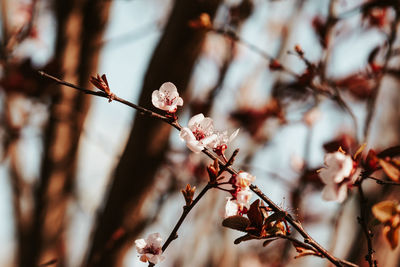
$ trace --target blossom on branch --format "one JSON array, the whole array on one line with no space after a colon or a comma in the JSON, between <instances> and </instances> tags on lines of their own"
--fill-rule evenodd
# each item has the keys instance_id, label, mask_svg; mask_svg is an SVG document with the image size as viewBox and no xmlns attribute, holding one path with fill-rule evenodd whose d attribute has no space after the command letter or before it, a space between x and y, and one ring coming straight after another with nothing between
<instances>
[{"instance_id":1,"label":"blossom on branch","mask_svg":"<svg viewBox=\"0 0 400 267\"><path fill-rule=\"evenodd\" d=\"M188 127L183 127L180 132L180 138L185 141L188 148L193 152L198 153L202 151L206 146L210 146L217 138L217 136L214 132L213 121L210 117L205 117L201 113L194 116L190 119L188 123Z\"/></svg>"},{"instance_id":2,"label":"blossom on branch","mask_svg":"<svg viewBox=\"0 0 400 267\"><path fill-rule=\"evenodd\" d=\"M140 259L143 263L148 261L151 263L156 264L160 262L164 259L164 256L162 256L162 239L159 233L154 233L149 235L146 239L139 239L135 240L135 242L136 248L138 253L141 254Z\"/></svg>"},{"instance_id":3,"label":"blossom on branch","mask_svg":"<svg viewBox=\"0 0 400 267\"><path fill-rule=\"evenodd\" d=\"M250 201L253 193L251 191L249 187L252 182L254 182L256 177L246 172L241 171L236 175L232 175L229 181L233 189L229 191L231 192L232 197L227 198L227 202L225 208L225 218L232 216L246 214L250 206Z\"/></svg>"},{"instance_id":4,"label":"blossom on branch","mask_svg":"<svg viewBox=\"0 0 400 267\"><path fill-rule=\"evenodd\" d=\"M176 87L172 82L167 82L162 84L159 90L154 90L152 94L152 101L153 105L157 108L168 112L169 113L175 113L177 109L177 106L182 106L183 104L183 99L180 97Z\"/></svg>"},{"instance_id":5,"label":"blossom on branch","mask_svg":"<svg viewBox=\"0 0 400 267\"><path fill-rule=\"evenodd\" d=\"M251 174L246 172L240 171L238 175L236 177L235 185L239 188L243 190L246 190L249 186L251 183L255 181L256 177L252 175Z\"/></svg>"},{"instance_id":6,"label":"blossom on branch","mask_svg":"<svg viewBox=\"0 0 400 267\"><path fill-rule=\"evenodd\" d=\"M340 151L335 152L326 154L324 161L326 167L320 170L319 175L322 181L325 185L322 194L323 198L328 201L336 201L340 203L346 199L347 195L348 187L352 185L357 177L354 166L355 164L351 157L347 155Z\"/></svg>"},{"instance_id":7,"label":"blossom on branch","mask_svg":"<svg viewBox=\"0 0 400 267\"><path fill-rule=\"evenodd\" d=\"M247 188L243 190L239 190L236 195L236 199L239 206L240 210L244 210L244 208L248 209L250 205L250 200L252 196L252 193L249 188Z\"/></svg>"},{"instance_id":8,"label":"blossom on branch","mask_svg":"<svg viewBox=\"0 0 400 267\"><path fill-rule=\"evenodd\" d=\"M227 145L238 135L239 131L239 129L238 129L235 131L229 136L227 131L219 132L216 133L217 137L212 143L211 145L213 149L213 151L217 153L217 155L223 155L225 150L227 149Z\"/></svg>"}]
</instances>

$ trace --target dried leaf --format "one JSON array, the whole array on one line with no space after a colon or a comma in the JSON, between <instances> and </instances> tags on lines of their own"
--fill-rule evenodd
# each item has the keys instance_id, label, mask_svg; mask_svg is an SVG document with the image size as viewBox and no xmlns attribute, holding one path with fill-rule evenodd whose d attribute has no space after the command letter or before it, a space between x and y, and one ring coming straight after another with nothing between
<instances>
[{"instance_id":1,"label":"dried leaf","mask_svg":"<svg viewBox=\"0 0 400 267\"><path fill-rule=\"evenodd\" d=\"M397 247L399 239L399 228L394 228L388 225L384 227L383 232L383 233L390 245L392 250L393 250Z\"/></svg>"},{"instance_id":2,"label":"dried leaf","mask_svg":"<svg viewBox=\"0 0 400 267\"><path fill-rule=\"evenodd\" d=\"M269 235L274 235L281 234L285 235L286 233L284 225L282 222L276 224L271 227L269 227L266 229L266 233Z\"/></svg>"},{"instance_id":3,"label":"dried leaf","mask_svg":"<svg viewBox=\"0 0 400 267\"><path fill-rule=\"evenodd\" d=\"M380 166L382 167L385 173L388 177L394 181L398 182L400 177L400 172L399 168L390 162L386 161L382 159L379 159Z\"/></svg>"},{"instance_id":4,"label":"dried leaf","mask_svg":"<svg viewBox=\"0 0 400 267\"><path fill-rule=\"evenodd\" d=\"M397 208L398 204L394 201L386 200L388 201L383 201L376 204L372 207L372 212L375 217L382 223L385 223L389 221L397 212Z\"/></svg>"},{"instance_id":5,"label":"dried leaf","mask_svg":"<svg viewBox=\"0 0 400 267\"><path fill-rule=\"evenodd\" d=\"M297 241L291 240L292 245L294 246L296 250L299 254L295 256L295 259L302 257L311 255L315 256L322 257L321 253L318 252L314 250L314 248L308 245Z\"/></svg>"},{"instance_id":6,"label":"dried leaf","mask_svg":"<svg viewBox=\"0 0 400 267\"><path fill-rule=\"evenodd\" d=\"M244 232L246 232L246 228L250 225L250 221L245 217L238 215L234 215L236 216L231 216L223 220L222 225L225 227Z\"/></svg>"}]
</instances>

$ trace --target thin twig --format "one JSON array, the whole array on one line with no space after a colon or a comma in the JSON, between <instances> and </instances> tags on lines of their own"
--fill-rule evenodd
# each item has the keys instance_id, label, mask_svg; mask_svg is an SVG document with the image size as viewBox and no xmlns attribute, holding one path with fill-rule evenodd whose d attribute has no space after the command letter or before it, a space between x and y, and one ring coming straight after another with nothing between
<instances>
[{"instance_id":1,"label":"thin twig","mask_svg":"<svg viewBox=\"0 0 400 267\"><path fill-rule=\"evenodd\" d=\"M170 243L178 237L177 233L182 224L189 213L192 209L199 201L205 194L207 191L213 187L211 184L207 184L189 206L185 206L183 207L183 211L181 216L165 242L162 247L162 252L164 253ZM149 267L151 267L155 265L153 263L149 263Z\"/></svg>"},{"instance_id":2,"label":"thin twig","mask_svg":"<svg viewBox=\"0 0 400 267\"><path fill-rule=\"evenodd\" d=\"M234 31L227 29L211 28L213 29L209 29L209 30L218 34L220 34L229 38L236 42L241 43L252 51L256 53L268 61L272 61L277 59L271 55L257 46L245 40L236 34ZM298 76L295 72L281 64L281 70L293 76L298 77Z\"/></svg>"},{"instance_id":3,"label":"thin twig","mask_svg":"<svg viewBox=\"0 0 400 267\"><path fill-rule=\"evenodd\" d=\"M336 266L350 266L355 267L356 265L347 261L336 258L319 244L305 231L300 222L296 220L282 209L263 193L256 185L250 184L250 189L268 205L274 212L285 212L286 214L284 219L292 225L300 234L304 238L304 242L312 246L326 258ZM145 108L141 107L121 98L115 96L114 100L129 106L140 111L140 113L163 121L169 124L179 130L182 128L177 121L172 119L169 117L153 112ZM43 76L53 80L60 84L70 87L83 92L84 93L98 96L109 99L108 95L100 91L92 91L72 84L59 79L42 71L38 72ZM212 159L217 160L221 167L225 165L209 148L205 148L202 152ZM225 170L231 174L238 174L238 171L228 165ZM200 194L193 202L191 206L199 201Z\"/></svg>"}]
</instances>

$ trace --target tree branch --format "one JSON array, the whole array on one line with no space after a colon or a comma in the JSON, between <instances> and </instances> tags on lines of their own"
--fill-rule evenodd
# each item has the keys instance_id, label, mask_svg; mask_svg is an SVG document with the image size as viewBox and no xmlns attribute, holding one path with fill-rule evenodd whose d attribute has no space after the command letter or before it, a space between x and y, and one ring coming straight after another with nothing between
<instances>
[{"instance_id":1,"label":"tree branch","mask_svg":"<svg viewBox=\"0 0 400 267\"><path fill-rule=\"evenodd\" d=\"M312 246L326 258L336 266L358 266L354 264L344 260L339 259L335 257L331 254L319 244L305 231L300 222L294 219L290 214L286 213L285 220L289 222L300 234L304 238L304 242ZM260 198L265 202L266 202L271 209L276 212L286 212L282 209L269 198L255 185L251 184L250 189ZM139 107L143 114L154 118L159 119L169 124L180 131L181 127L176 121L171 121L171 119L163 115L155 113L143 107ZM209 148L205 148L202 152L212 159L217 161L222 167L224 164ZM120 99L117 101L136 109L138 106L130 102L119 97L115 96L115 99ZM238 174L238 171L233 168L229 166L225 170L231 174ZM52 79L57 82L62 80L55 79L50 75L44 75L45 73L41 72L41 74L48 78ZM97 93L92 94L92 93L89 94L100 96L108 99L108 95L104 94ZM75 89L82 91L83 88L78 89L76 86L69 86ZM62 81L62 84L68 86L69 83ZM90 91L85 88L83 92ZM151 115L156 114L158 115Z\"/></svg>"}]
</instances>

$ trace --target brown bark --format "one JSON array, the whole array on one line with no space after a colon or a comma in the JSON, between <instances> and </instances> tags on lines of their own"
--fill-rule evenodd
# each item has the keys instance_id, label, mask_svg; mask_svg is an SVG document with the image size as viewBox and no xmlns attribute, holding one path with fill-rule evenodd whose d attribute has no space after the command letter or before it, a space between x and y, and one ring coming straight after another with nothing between
<instances>
[{"instance_id":1,"label":"brown bark","mask_svg":"<svg viewBox=\"0 0 400 267\"><path fill-rule=\"evenodd\" d=\"M66 209L72 192L76 165L78 143L84 120L89 106L88 97L75 91L60 87L55 89L50 108L49 122L45 131L44 150L41 172L41 176L34 195L35 203L34 212L31 226L24 239L20 241L19 266L35 266L56 259L59 267L65 265L65 255L64 233ZM83 1L57 0L55 4L58 23L56 49L55 54L57 65L66 80L86 86L90 74L94 74L97 67L99 50L97 46L102 36L108 17L110 2L91 0Z\"/></svg>"},{"instance_id":2,"label":"brown bark","mask_svg":"<svg viewBox=\"0 0 400 267\"><path fill-rule=\"evenodd\" d=\"M89 252L87 262L83 266L121 266L124 254L128 248L128 242L142 230L144 221L139 214L142 203L153 181L156 170L163 161L168 144L170 129L169 125L137 115L126 147L114 174L114 179L108 195L104 210L100 213L94 233L92 246ZM180 94L184 92L189 82L194 65L201 51L202 44L206 35L206 31L188 27L188 22L198 17L201 13L206 12L212 19L221 0L176 0L171 15L161 39L153 55L145 77L140 98L139 105L150 108L152 91L159 88L162 83L170 81L176 85ZM116 239L118 231L126 233L123 237Z\"/></svg>"}]
</instances>

